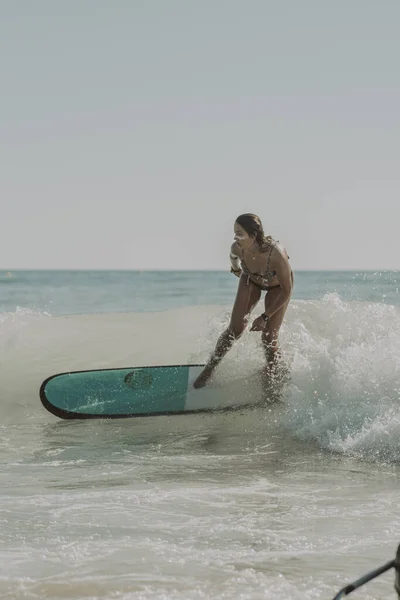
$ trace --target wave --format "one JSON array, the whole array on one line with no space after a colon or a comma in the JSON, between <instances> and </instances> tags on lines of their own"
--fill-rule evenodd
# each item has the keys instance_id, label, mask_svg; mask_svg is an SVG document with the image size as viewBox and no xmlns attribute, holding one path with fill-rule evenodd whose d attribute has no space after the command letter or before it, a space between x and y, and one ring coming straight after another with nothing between
<instances>
[{"instance_id":1,"label":"wave","mask_svg":"<svg viewBox=\"0 0 400 600\"><path fill-rule=\"evenodd\" d=\"M322 448L337 452L390 461L400 461L400 311L397 307L373 303L355 303L343 302L337 294L326 295L320 302L297 303L293 308L291 323L286 329L284 343L291 370L291 381L286 391L287 410L284 424L299 437L316 440Z\"/></svg>"},{"instance_id":2,"label":"wave","mask_svg":"<svg viewBox=\"0 0 400 600\"><path fill-rule=\"evenodd\" d=\"M280 335L284 359L290 371L290 378L285 386L282 398L284 405L280 423L290 436L316 442L322 448L330 451L388 461L400 461L400 308L384 304L348 302L336 294L329 294L317 301L292 301ZM194 363L204 362L213 348L218 336L228 324L230 311L219 306L197 306L157 313L103 314L53 317L48 314L20 308L13 313L0 313L0 366L2 396L0 411L3 422L53 419L41 406L38 396L41 381L53 373L72 370L143 365ZM217 381L223 384L236 378L249 382L248 393L257 394L257 387L251 384L253 375L264 363L259 335L247 331L218 368Z\"/></svg>"}]
</instances>

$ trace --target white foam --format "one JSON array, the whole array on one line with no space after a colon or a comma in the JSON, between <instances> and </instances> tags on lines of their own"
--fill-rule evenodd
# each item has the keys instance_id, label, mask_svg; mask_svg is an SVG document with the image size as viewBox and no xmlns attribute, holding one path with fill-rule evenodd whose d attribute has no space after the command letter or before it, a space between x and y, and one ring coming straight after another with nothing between
<instances>
[{"instance_id":1,"label":"white foam","mask_svg":"<svg viewBox=\"0 0 400 600\"><path fill-rule=\"evenodd\" d=\"M319 301L292 301L281 331L281 343L285 359L291 369L291 378L285 389L284 400L286 407L283 424L293 436L316 441L321 447L337 452L384 456L389 460L397 460L400 444L400 308L384 304L343 302L337 294L329 294ZM230 310L215 306L200 306L155 313L110 314L55 317L20 309L16 312L0 315L0 364L2 380L2 398L0 412L2 420L52 419L39 404L38 391L43 379L57 372L83 369L164 364L200 364L206 361L220 334L228 324ZM260 392L253 375L265 363L259 335L248 331L235 345L217 370L216 384L221 386L221 393L237 385L239 396L253 398Z\"/></svg>"},{"instance_id":2,"label":"white foam","mask_svg":"<svg viewBox=\"0 0 400 600\"><path fill-rule=\"evenodd\" d=\"M353 303L342 302L338 295L327 295L321 301L296 303L292 321L285 331L284 344L291 367L291 382L286 391L287 412L284 424L302 439L316 439L323 448L346 453L361 452L370 456L383 455L389 460L397 460L400 441L399 365L400 355L400 312L398 308L381 304Z\"/></svg>"}]
</instances>

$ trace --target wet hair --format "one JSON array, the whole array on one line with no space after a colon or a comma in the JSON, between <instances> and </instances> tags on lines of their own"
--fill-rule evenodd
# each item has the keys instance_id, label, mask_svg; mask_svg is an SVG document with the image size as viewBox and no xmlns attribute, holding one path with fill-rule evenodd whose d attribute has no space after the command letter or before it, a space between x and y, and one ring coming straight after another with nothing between
<instances>
[{"instance_id":1,"label":"wet hair","mask_svg":"<svg viewBox=\"0 0 400 600\"><path fill-rule=\"evenodd\" d=\"M272 236L265 236L261 220L257 215L250 213L246 213L237 217L236 222L239 225L251 236L255 236L255 239L261 250L266 251L272 240Z\"/></svg>"}]
</instances>

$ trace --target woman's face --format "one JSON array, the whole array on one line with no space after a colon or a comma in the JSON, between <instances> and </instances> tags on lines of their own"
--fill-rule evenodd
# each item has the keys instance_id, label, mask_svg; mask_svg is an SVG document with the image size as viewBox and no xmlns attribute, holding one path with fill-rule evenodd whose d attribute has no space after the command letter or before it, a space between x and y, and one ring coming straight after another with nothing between
<instances>
[{"instance_id":1,"label":"woman's face","mask_svg":"<svg viewBox=\"0 0 400 600\"><path fill-rule=\"evenodd\" d=\"M244 250L250 247L254 244L255 239L254 235L250 236L242 226L235 222L234 227L234 239L240 248Z\"/></svg>"}]
</instances>

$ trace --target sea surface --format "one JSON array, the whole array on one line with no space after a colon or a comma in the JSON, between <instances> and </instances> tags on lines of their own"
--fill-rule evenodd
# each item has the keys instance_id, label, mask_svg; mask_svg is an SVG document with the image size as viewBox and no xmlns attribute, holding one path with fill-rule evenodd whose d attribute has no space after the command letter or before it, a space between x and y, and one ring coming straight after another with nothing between
<instances>
[{"instance_id":1,"label":"sea surface","mask_svg":"<svg viewBox=\"0 0 400 600\"><path fill-rule=\"evenodd\" d=\"M121 271L1 271L0 280L0 599L64 600L127 599L331 599L342 586L393 558L400 539L400 272L296 272L294 293L281 333L282 352L290 374L279 403L266 406L250 406L237 412L101 421L63 421L46 412L37 395L42 380L56 372L83 369L205 362L229 320L238 280L225 272ZM246 332L220 365L215 379L220 386L239 377L245 381L251 371L264 364L259 334ZM350 596L366 600L395 598L391 571ZM262 313L261 301L253 316Z\"/></svg>"}]
</instances>

